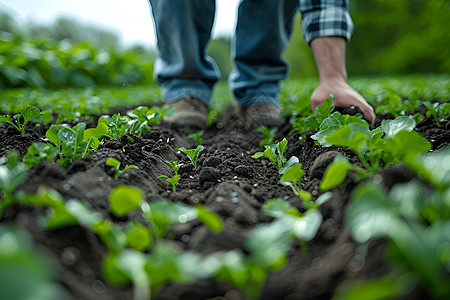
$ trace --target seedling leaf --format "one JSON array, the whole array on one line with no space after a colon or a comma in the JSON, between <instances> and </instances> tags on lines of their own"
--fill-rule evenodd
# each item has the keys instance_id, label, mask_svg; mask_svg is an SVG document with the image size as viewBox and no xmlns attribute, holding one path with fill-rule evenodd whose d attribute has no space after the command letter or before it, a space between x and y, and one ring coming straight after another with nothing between
<instances>
[{"instance_id":1,"label":"seedling leaf","mask_svg":"<svg viewBox=\"0 0 450 300\"><path fill-rule=\"evenodd\" d=\"M114 188L111 192L109 198L109 202L113 213L118 216L123 216L135 209L139 208L142 201L144 201L144 194L142 190L136 187L130 186L125 186L121 185Z\"/></svg>"},{"instance_id":2,"label":"seedling leaf","mask_svg":"<svg viewBox=\"0 0 450 300\"><path fill-rule=\"evenodd\" d=\"M198 219L209 228L213 231L215 232L219 232L222 230L223 226L223 222L219 216L211 210L207 209L204 205L200 204L196 204L195 207L197 209L198 213Z\"/></svg>"}]
</instances>

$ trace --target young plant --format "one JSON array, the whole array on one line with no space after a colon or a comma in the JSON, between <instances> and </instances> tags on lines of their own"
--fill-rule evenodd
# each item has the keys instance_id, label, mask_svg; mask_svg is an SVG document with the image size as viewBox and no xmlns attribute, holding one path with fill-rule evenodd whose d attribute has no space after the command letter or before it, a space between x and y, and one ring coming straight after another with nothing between
<instances>
[{"instance_id":1,"label":"young plant","mask_svg":"<svg viewBox=\"0 0 450 300\"><path fill-rule=\"evenodd\" d=\"M173 177L169 178L168 176L164 175L160 175L159 178L166 178L167 182L172 186L173 193L174 192L176 191L176 187L179 181L180 177L180 175L178 175L178 171L181 165L179 165L177 161L172 162L168 161L164 161L173 168L175 174Z\"/></svg>"},{"instance_id":2,"label":"young plant","mask_svg":"<svg viewBox=\"0 0 450 300\"><path fill-rule=\"evenodd\" d=\"M34 106L27 106L25 107L20 109L18 114L12 115L0 115L0 122L2 122L7 123L13 125L20 133L22 137L24 134L25 128L28 122L41 116L42 114L39 108ZM46 115L45 121L49 121L47 117L50 115Z\"/></svg>"},{"instance_id":3,"label":"young plant","mask_svg":"<svg viewBox=\"0 0 450 300\"><path fill-rule=\"evenodd\" d=\"M259 146L261 147L272 144L276 143L279 141L274 141L276 133L278 129L279 128L273 127L275 128L269 128L266 126L263 125L258 127L253 131L260 134L260 137L263 139L259 142Z\"/></svg>"},{"instance_id":4,"label":"young plant","mask_svg":"<svg viewBox=\"0 0 450 300\"><path fill-rule=\"evenodd\" d=\"M447 299L450 294L449 277L445 270L449 260L444 253L448 250L450 224L448 224L450 207L449 202L445 200L450 192L448 184L444 192L438 191L431 193L425 193L419 181L412 181L404 184L395 185L388 193L381 184L367 182L358 186L352 194L350 204L346 212L346 219L355 240L362 244L378 238L386 238L390 243L390 256L395 260L392 266L396 272L396 279L402 274L413 275L408 283L413 287L420 281L423 287L427 289L433 299Z\"/></svg>"},{"instance_id":5,"label":"young plant","mask_svg":"<svg viewBox=\"0 0 450 300\"><path fill-rule=\"evenodd\" d=\"M170 178L168 176L164 175L160 175L159 178L166 178L166 180L171 186L174 193L176 191L176 187L180 179L180 176L182 176L177 174Z\"/></svg>"},{"instance_id":6,"label":"young plant","mask_svg":"<svg viewBox=\"0 0 450 300\"><path fill-rule=\"evenodd\" d=\"M118 141L121 136L127 133L127 129L128 119L127 117L121 117L120 114L115 114L111 117L106 115L101 117L98 122L100 124L104 124L107 126L108 130L108 135L107 135L110 139Z\"/></svg>"},{"instance_id":7,"label":"young plant","mask_svg":"<svg viewBox=\"0 0 450 300\"><path fill-rule=\"evenodd\" d=\"M426 117L432 117L438 126L441 126L442 122L445 122L450 116L450 103L432 103L429 101L424 101L423 104L427 107L428 111L426 113Z\"/></svg>"},{"instance_id":8,"label":"young plant","mask_svg":"<svg viewBox=\"0 0 450 300\"><path fill-rule=\"evenodd\" d=\"M281 176L280 181L281 184L291 187L295 195L297 196L304 201L308 203L310 203L312 198L310 193L306 191L301 188L300 183L301 178L305 175L305 173L302 169L302 164L299 163L291 167Z\"/></svg>"},{"instance_id":9,"label":"young plant","mask_svg":"<svg viewBox=\"0 0 450 300\"><path fill-rule=\"evenodd\" d=\"M120 168L121 162L116 159L111 157L107 159L106 164L107 165L112 167L114 171L115 175L114 178L117 180L119 176L128 170L134 168L138 168L134 165L127 165L122 171Z\"/></svg>"},{"instance_id":10,"label":"young plant","mask_svg":"<svg viewBox=\"0 0 450 300\"><path fill-rule=\"evenodd\" d=\"M201 145L206 143L208 142L204 139L202 137L204 133L204 130L202 130L194 133L192 133L187 136L188 139L192 139L197 147L197 145Z\"/></svg>"},{"instance_id":11,"label":"young plant","mask_svg":"<svg viewBox=\"0 0 450 300\"><path fill-rule=\"evenodd\" d=\"M100 144L98 137L95 137L94 133L96 129L93 131L86 132L86 123L81 122L71 128L59 125L52 125L46 133L46 137L55 145L59 152L60 159L59 159L58 163L67 169L69 165L75 161L84 157L91 153L91 148L94 149Z\"/></svg>"},{"instance_id":12,"label":"young plant","mask_svg":"<svg viewBox=\"0 0 450 300\"><path fill-rule=\"evenodd\" d=\"M333 96L334 95L330 95L330 97L324 101L324 105L318 105L315 109L314 114L306 117L302 117L292 118L290 122L293 126L295 130L300 132L312 130L318 130L323 121L327 118L330 117L335 107L336 106L332 104Z\"/></svg>"},{"instance_id":13,"label":"young plant","mask_svg":"<svg viewBox=\"0 0 450 300\"><path fill-rule=\"evenodd\" d=\"M415 158L419 153L425 153L429 151L431 147L431 143L425 139L419 133L412 131L415 127L415 121L411 118L404 116L400 116L393 120L384 120L379 128L370 131L367 125L363 126L357 123L351 123L346 125L323 136L324 141L332 145L340 146L350 148L357 156L365 168L361 168L353 165L343 156L336 156L333 162L328 166L320 185L321 189L326 189L334 187L343 182L346 176L348 170L353 170L358 171L361 175L359 179L373 175L379 171L385 166L399 162L409 162Z\"/></svg>"},{"instance_id":14,"label":"young plant","mask_svg":"<svg viewBox=\"0 0 450 300\"><path fill-rule=\"evenodd\" d=\"M197 167L197 162L200 152L204 150L204 148L202 145L198 145L195 149L190 149L180 148L180 152L181 151L187 155L193 164L196 169Z\"/></svg>"},{"instance_id":15,"label":"young plant","mask_svg":"<svg viewBox=\"0 0 450 300\"><path fill-rule=\"evenodd\" d=\"M127 111L127 116L134 120L138 121L142 123L146 123L148 125L152 125L159 124L166 115L170 114L173 109L174 108L166 107L153 106L149 108L145 106L140 106L131 111Z\"/></svg>"},{"instance_id":16,"label":"young plant","mask_svg":"<svg viewBox=\"0 0 450 300\"><path fill-rule=\"evenodd\" d=\"M175 175L177 175L179 170L182 165L183 164L178 164L178 162L176 161L171 162L169 161L165 161L167 164L171 166L174 171Z\"/></svg>"},{"instance_id":17,"label":"young plant","mask_svg":"<svg viewBox=\"0 0 450 300\"><path fill-rule=\"evenodd\" d=\"M43 161L55 162L54 160L60 152L54 146L49 143L44 143L40 142L38 143L34 143L28 147L28 153L24 156L23 161L26 166L30 168L38 164Z\"/></svg>"},{"instance_id":18,"label":"young plant","mask_svg":"<svg viewBox=\"0 0 450 300\"><path fill-rule=\"evenodd\" d=\"M15 192L18 187L24 182L27 176L26 170L28 170L23 163L19 161L18 153L14 152L11 152L6 155L8 156L0 158L0 191L3 195L0 204L0 216L4 209L12 205L17 199Z\"/></svg>"},{"instance_id":19,"label":"young plant","mask_svg":"<svg viewBox=\"0 0 450 300\"><path fill-rule=\"evenodd\" d=\"M292 156L289 160L284 156L284 152L287 148L288 140L284 139L276 144L269 145L264 147L266 148L264 152L258 152L253 155L252 158L257 159L262 157L266 157L272 162L268 163L275 165L279 172L279 174L283 174L291 167L298 164L299 160L296 156Z\"/></svg>"}]
</instances>

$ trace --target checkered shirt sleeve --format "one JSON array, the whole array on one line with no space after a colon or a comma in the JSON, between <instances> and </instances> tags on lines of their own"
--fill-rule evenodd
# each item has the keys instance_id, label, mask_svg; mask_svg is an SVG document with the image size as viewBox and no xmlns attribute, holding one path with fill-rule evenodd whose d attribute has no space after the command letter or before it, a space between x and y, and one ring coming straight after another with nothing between
<instances>
[{"instance_id":1,"label":"checkered shirt sleeve","mask_svg":"<svg viewBox=\"0 0 450 300\"><path fill-rule=\"evenodd\" d=\"M354 26L348 10L348 0L300 0L300 6L302 31L304 40L308 45L315 37L334 36L341 36L345 38L349 41L353 31Z\"/></svg>"}]
</instances>

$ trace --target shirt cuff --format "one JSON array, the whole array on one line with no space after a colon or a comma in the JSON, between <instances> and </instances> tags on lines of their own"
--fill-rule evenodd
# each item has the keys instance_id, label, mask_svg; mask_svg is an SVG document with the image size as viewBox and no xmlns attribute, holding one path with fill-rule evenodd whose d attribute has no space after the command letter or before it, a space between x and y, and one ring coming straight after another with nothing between
<instances>
[{"instance_id":1,"label":"shirt cuff","mask_svg":"<svg viewBox=\"0 0 450 300\"><path fill-rule=\"evenodd\" d=\"M312 2L314 1L304 1L309 3L300 7L301 15L302 15L301 21L303 37L308 46L315 37L338 36L344 37L348 41L349 41L353 32L354 26L350 15L348 9L347 1L323 1Z\"/></svg>"}]
</instances>

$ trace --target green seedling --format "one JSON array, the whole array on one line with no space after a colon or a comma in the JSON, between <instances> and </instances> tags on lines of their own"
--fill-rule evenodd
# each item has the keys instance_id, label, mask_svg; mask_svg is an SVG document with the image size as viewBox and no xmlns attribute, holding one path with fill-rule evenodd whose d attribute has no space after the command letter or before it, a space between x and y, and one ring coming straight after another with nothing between
<instances>
[{"instance_id":1,"label":"green seedling","mask_svg":"<svg viewBox=\"0 0 450 300\"><path fill-rule=\"evenodd\" d=\"M275 138L276 133L278 129L279 128L273 127L275 128L269 128L266 126L262 125L255 129L254 132L259 133L262 139L259 143L259 146L263 147L264 146L276 143L279 142L274 140Z\"/></svg>"},{"instance_id":2,"label":"green seedling","mask_svg":"<svg viewBox=\"0 0 450 300\"><path fill-rule=\"evenodd\" d=\"M330 117L335 107L332 103L333 99L333 95L330 95L330 98L326 99L323 105L318 105L315 109L314 114L306 117L299 117L290 119L290 123L294 128L294 130L301 132L312 130L318 130L320 125L326 118Z\"/></svg>"},{"instance_id":3,"label":"green seedling","mask_svg":"<svg viewBox=\"0 0 450 300\"><path fill-rule=\"evenodd\" d=\"M311 203L312 198L310 193L306 191L301 188L300 183L301 178L305 175L305 173L302 169L302 164L299 163L291 167L281 176L280 181L281 184L291 187L295 195L297 196L304 201L308 203Z\"/></svg>"},{"instance_id":4,"label":"green seedling","mask_svg":"<svg viewBox=\"0 0 450 300\"><path fill-rule=\"evenodd\" d=\"M140 106L131 111L127 111L127 116L134 120L138 121L142 123L146 123L148 125L152 125L159 124L164 117L172 112L173 108L169 107L164 107L154 106L149 108L145 106Z\"/></svg>"},{"instance_id":5,"label":"green seedling","mask_svg":"<svg viewBox=\"0 0 450 300\"><path fill-rule=\"evenodd\" d=\"M202 145L198 145L195 149L190 149L180 148L179 150L186 154L189 158L193 164L196 169L197 167L197 162L200 152L204 150L204 148Z\"/></svg>"},{"instance_id":6,"label":"green seedling","mask_svg":"<svg viewBox=\"0 0 450 300\"><path fill-rule=\"evenodd\" d=\"M28 153L24 156L23 161L28 168L32 167L43 161L54 162L54 159L58 156L59 152L54 146L49 143L44 143L40 142L38 143L34 143L28 147Z\"/></svg>"},{"instance_id":7,"label":"green seedling","mask_svg":"<svg viewBox=\"0 0 450 300\"><path fill-rule=\"evenodd\" d=\"M181 167L181 163L180 166L177 161L172 162L168 161L164 161L173 168L175 174L173 177L169 178L168 176L164 175L160 175L159 178L166 178L167 182L172 186L173 193L174 192L176 191L176 187L179 181L180 177L180 175L178 175L179 168Z\"/></svg>"},{"instance_id":8,"label":"green seedling","mask_svg":"<svg viewBox=\"0 0 450 300\"><path fill-rule=\"evenodd\" d=\"M192 139L197 147L197 145L201 145L206 143L208 142L204 139L202 137L205 131L203 130L192 133L187 136L188 139Z\"/></svg>"},{"instance_id":9,"label":"green seedling","mask_svg":"<svg viewBox=\"0 0 450 300\"><path fill-rule=\"evenodd\" d=\"M423 103L427 108L426 117L432 117L438 126L441 126L442 122L445 122L450 116L450 103L440 103L438 102L432 103L429 101L424 101Z\"/></svg>"},{"instance_id":10,"label":"green seedling","mask_svg":"<svg viewBox=\"0 0 450 300\"><path fill-rule=\"evenodd\" d=\"M59 158L58 163L67 169L70 164L90 154L93 148L98 147L99 139L91 135L85 135L86 123L81 122L71 128L59 125L52 125L46 133L46 137L55 145L59 152L60 160Z\"/></svg>"},{"instance_id":11,"label":"green seedling","mask_svg":"<svg viewBox=\"0 0 450 300\"><path fill-rule=\"evenodd\" d=\"M416 286L418 278L434 299L447 299L450 294L450 288L448 284L449 277L444 271L448 263L448 257L445 259L444 249L448 249L450 224L448 224L450 207L449 203L445 200L450 190L447 185L446 192L435 191L426 197L421 184L417 181L412 181L405 184L395 185L388 194L380 183L367 182L358 186L352 194L350 204L346 212L347 223L355 240L360 243L365 243L378 238L387 238L390 242L390 250L391 256L394 260L393 267L401 274L414 274L412 284Z\"/></svg>"},{"instance_id":12,"label":"green seedling","mask_svg":"<svg viewBox=\"0 0 450 300\"><path fill-rule=\"evenodd\" d=\"M0 261L2 265L2 280L0 283L0 288L2 292L2 298L11 299L57 300L68 298L68 294L57 279L57 269L52 258L48 252L35 246L27 231L18 225L8 224L0 224ZM28 282L27 287L25 290L22 282ZM8 270L7 278L4 274Z\"/></svg>"},{"instance_id":13,"label":"green seedling","mask_svg":"<svg viewBox=\"0 0 450 300\"><path fill-rule=\"evenodd\" d=\"M110 139L118 141L121 136L127 133L127 130L126 130L128 122L128 118L126 117L121 117L120 114L115 114L112 116L103 116L99 119L98 123L104 124L107 126L108 130L108 136Z\"/></svg>"},{"instance_id":14,"label":"green seedling","mask_svg":"<svg viewBox=\"0 0 450 300\"><path fill-rule=\"evenodd\" d=\"M160 175L159 178L166 178L166 180L171 186L174 193L176 191L176 187L180 179L181 175L179 175L177 174L170 178L168 176L164 175Z\"/></svg>"},{"instance_id":15,"label":"green seedling","mask_svg":"<svg viewBox=\"0 0 450 300\"><path fill-rule=\"evenodd\" d=\"M291 167L299 163L298 157L293 156L288 160L284 155L284 151L286 150L288 142L286 139L284 139L276 144L265 146L265 152L258 152L253 155L252 158L257 159L263 157L269 158L271 164L275 165L279 172L279 174L283 174Z\"/></svg>"},{"instance_id":16,"label":"green seedling","mask_svg":"<svg viewBox=\"0 0 450 300\"><path fill-rule=\"evenodd\" d=\"M14 152L11 152L6 155L8 156L0 158L0 190L3 197L0 203L0 216L4 209L10 206L14 203L21 198L15 192L18 187L24 182L27 176L26 167L23 163L19 161L18 153Z\"/></svg>"},{"instance_id":17,"label":"green seedling","mask_svg":"<svg viewBox=\"0 0 450 300\"><path fill-rule=\"evenodd\" d=\"M29 121L37 119L40 116L42 120L41 113L41 112L39 108L34 106L27 106L25 107L20 109L18 114L12 115L0 115L0 122L2 122L7 123L13 125L20 133L22 137L24 134L25 128Z\"/></svg>"},{"instance_id":18,"label":"green seedling","mask_svg":"<svg viewBox=\"0 0 450 300\"><path fill-rule=\"evenodd\" d=\"M108 158L106 162L106 165L111 166L113 169L115 174L114 178L117 180L120 175L121 175L128 170L134 168L138 168L134 165L129 165L125 166L123 170L120 169L121 162L116 159L111 157L112 158Z\"/></svg>"},{"instance_id":19,"label":"green seedling","mask_svg":"<svg viewBox=\"0 0 450 300\"><path fill-rule=\"evenodd\" d=\"M178 164L178 162L176 161L171 162L169 161L165 161L167 164L171 166L174 171L175 175L177 175L179 170L182 165L183 164Z\"/></svg>"}]
</instances>

